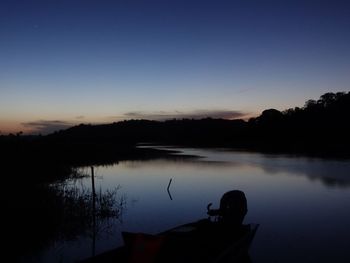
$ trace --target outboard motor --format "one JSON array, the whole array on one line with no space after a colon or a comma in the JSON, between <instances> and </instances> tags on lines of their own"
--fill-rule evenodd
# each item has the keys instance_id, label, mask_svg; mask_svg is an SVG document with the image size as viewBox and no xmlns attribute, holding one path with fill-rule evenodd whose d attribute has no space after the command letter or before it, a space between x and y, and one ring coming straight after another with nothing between
<instances>
[{"instance_id":1,"label":"outboard motor","mask_svg":"<svg viewBox=\"0 0 350 263\"><path fill-rule=\"evenodd\" d=\"M207 205L207 214L210 216L217 216L217 221L225 224L229 224L233 226L241 226L245 216L248 210L247 207L247 200L245 195L243 191L237 190L232 190L224 194L220 200L220 209L210 209L211 203Z\"/></svg>"}]
</instances>

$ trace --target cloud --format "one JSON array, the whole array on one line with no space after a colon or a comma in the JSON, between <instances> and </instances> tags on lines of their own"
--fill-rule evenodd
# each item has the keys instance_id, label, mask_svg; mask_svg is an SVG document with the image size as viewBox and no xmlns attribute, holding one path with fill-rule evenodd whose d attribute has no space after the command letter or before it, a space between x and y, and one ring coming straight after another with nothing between
<instances>
[{"instance_id":1,"label":"cloud","mask_svg":"<svg viewBox=\"0 0 350 263\"><path fill-rule=\"evenodd\" d=\"M225 110L196 110L189 112L182 112L178 111L170 112L161 111L157 112L144 112L138 111L128 112L120 116L113 118L124 119L142 119L157 120L180 119L200 119L209 117L212 118L233 119L244 118L250 114L243 112L239 111Z\"/></svg>"},{"instance_id":2,"label":"cloud","mask_svg":"<svg viewBox=\"0 0 350 263\"><path fill-rule=\"evenodd\" d=\"M39 121L26 122L22 123L23 126L30 129L32 133L48 134L59 130L66 129L74 125L72 123L60 120L37 120Z\"/></svg>"},{"instance_id":3,"label":"cloud","mask_svg":"<svg viewBox=\"0 0 350 263\"><path fill-rule=\"evenodd\" d=\"M138 111L128 112L120 116L113 116L107 118L110 120L116 120L139 119L158 120L181 119L193 119L214 118L231 119L246 118L250 114L245 112L228 110L197 110L188 112L174 111L170 112L164 111L150 112L146 112ZM56 131L63 130L78 124L74 121L54 120L38 120L34 121L21 123L30 133L35 134L47 134L52 133ZM86 116L77 116L76 119L84 119Z\"/></svg>"}]
</instances>

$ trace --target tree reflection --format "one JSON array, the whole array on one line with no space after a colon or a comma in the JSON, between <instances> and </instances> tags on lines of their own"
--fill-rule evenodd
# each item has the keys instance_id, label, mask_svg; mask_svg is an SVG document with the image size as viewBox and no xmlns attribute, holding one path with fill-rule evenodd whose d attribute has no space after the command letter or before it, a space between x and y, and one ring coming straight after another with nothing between
<instances>
[{"instance_id":1,"label":"tree reflection","mask_svg":"<svg viewBox=\"0 0 350 263\"><path fill-rule=\"evenodd\" d=\"M2 199L4 206L3 211L4 213L2 225L5 226L5 251L11 253L11 258L16 262L27 262L34 261L40 256L40 252L58 242L64 242L70 240L74 240L80 237L90 237L94 240L100 233L108 231L108 226L112 227L115 222L122 219L123 212L126 207L126 197L120 193L120 187L104 190L100 189L96 194L95 199L95 211L92 206L92 201L93 195L91 189L70 181L63 182L50 184L41 184L21 185L13 189L7 189L6 196L2 195ZM79 173L79 176L85 176Z\"/></svg>"},{"instance_id":2,"label":"tree reflection","mask_svg":"<svg viewBox=\"0 0 350 263\"><path fill-rule=\"evenodd\" d=\"M93 195L92 190L86 187L73 185L71 186L66 183L49 186L54 195L53 200L55 202L56 210L60 211L56 218L58 227L60 225L59 236L63 239L70 239L75 238L79 235L89 234L89 235L98 233L100 231L91 229L97 227L101 224L105 225L105 221L113 219L122 220L122 215L126 205L126 197L119 194L120 187L119 186L112 189L108 189L104 191L100 190L96 193L95 202L95 207L93 207ZM97 226L94 226L94 222L95 218Z\"/></svg>"}]
</instances>

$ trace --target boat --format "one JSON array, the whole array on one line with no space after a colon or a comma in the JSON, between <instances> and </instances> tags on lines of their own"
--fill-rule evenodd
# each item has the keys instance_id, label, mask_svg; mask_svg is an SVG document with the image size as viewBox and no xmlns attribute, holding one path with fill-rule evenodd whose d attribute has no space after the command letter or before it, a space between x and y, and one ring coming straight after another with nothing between
<instances>
[{"instance_id":1,"label":"boat","mask_svg":"<svg viewBox=\"0 0 350 263\"><path fill-rule=\"evenodd\" d=\"M186 262L221 263L230 262L243 263L250 262L249 255L249 248L259 226L259 224L242 224L243 218L247 211L245 196L235 190L227 193L222 197L220 204L220 208L215 210L210 209L211 203L207 206L209 218L205 218L194 222L178 226L154 235L145 233L129 232L122 232L124 242L123 246L119 247L82 261L82 263L107 263L111 262L146 263L160 263L165 262L169 263ZM240 200L237 204L237 195Z\"/></svg>"}]
</instances>

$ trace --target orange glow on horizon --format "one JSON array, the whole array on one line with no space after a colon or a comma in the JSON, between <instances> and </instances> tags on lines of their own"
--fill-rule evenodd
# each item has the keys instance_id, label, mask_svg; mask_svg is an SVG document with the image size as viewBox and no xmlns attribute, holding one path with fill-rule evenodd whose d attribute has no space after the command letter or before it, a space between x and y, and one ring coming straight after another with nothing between
<instances>
[{"instance_id":1,"label":"orange glow on horizon","mask_svg":"<svg viewBox=\"0 0 350 263\"><path fill-rule=\"evenodd\" d=\"M0 135L7 135L11 133L13 134L17 133L22 132L25 134L29 134L34 131L28 127L24 127L21 123L11 122L7 122L1 121L0 124Z\"/></svg>"},{"instance_id":2,"label":"orange glow on horizon","mask_svg":"<svg viewBox=\"0 0 350 263\"><path fill-rule=\"evenodd\" d=\"M107 124L120 121L133 119L125 115L121 114L122 115L117 115L112 118L110 117L95 116L94 118L90 118L86 117L82 118L72 118L68 119L64 118L58 118L54 119L50 118L36 118L16 120L0 119L0 135L7 135L11 133L14 134L21 132L26 135L37 134L46 134L49 132L42 132L48 127L51 129L49 133L58 130L81 124L90 124L94 125L103 124ZM260 114L254 113L249 113L241 117L235 116L223 118L228 120L241 119L248 121L250 118L255 117ZM147 113L142 119L154 119L151 115L147 116ZM141 119L138 116L134 119ZM57 129L54 128L57 126Z\"/></svg>"}]
</instances>

